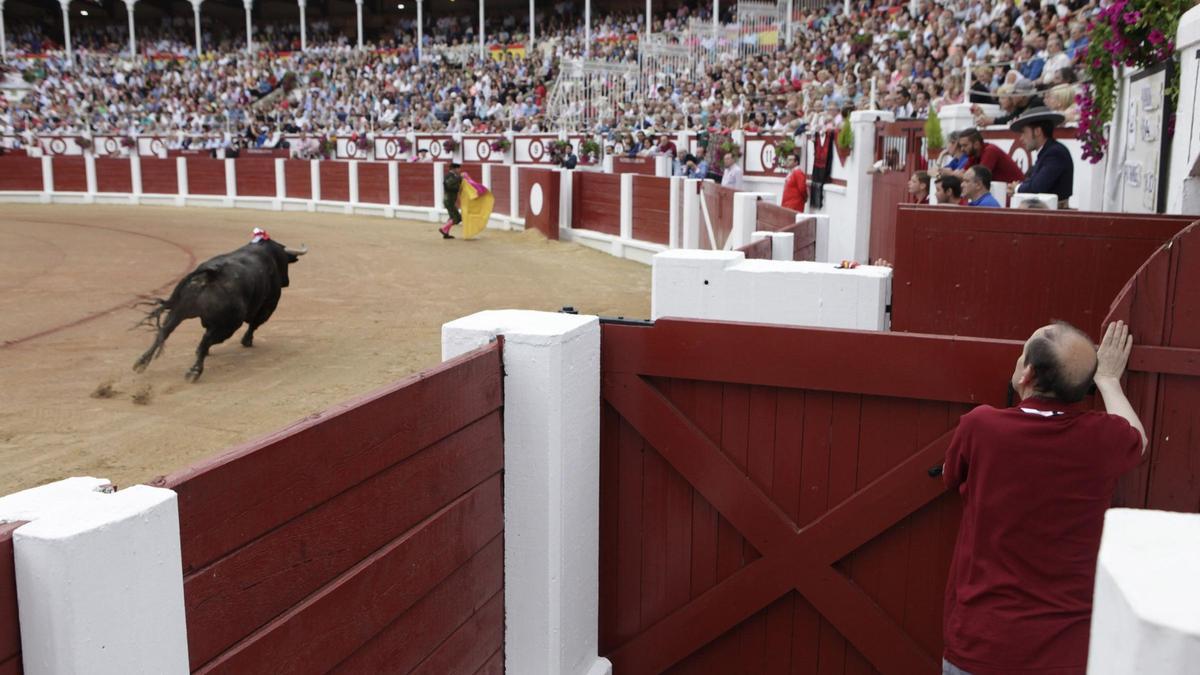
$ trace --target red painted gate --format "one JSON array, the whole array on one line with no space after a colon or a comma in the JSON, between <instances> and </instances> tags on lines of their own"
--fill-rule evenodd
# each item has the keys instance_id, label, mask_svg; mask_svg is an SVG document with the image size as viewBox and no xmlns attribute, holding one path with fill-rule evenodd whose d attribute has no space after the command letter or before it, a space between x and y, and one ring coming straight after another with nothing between
<instances>
[{"instance_id":1,"label":"red painted gate","mask_svg":"<svg viewBox=\"0 0 1200 675\"><path fill-rule=\"evenodd\" d=\"M928 471L940 463L957 418L976 403L1005 404L1007 375L1022 346L1018 342L716 323L661 320L651 327L604 325L602 340L601 554L600 647L620 675L668 671L696 673L934 673L940 660L942 600L948 562L957 526L957 502Z\"/></svg>"}]
</instances>

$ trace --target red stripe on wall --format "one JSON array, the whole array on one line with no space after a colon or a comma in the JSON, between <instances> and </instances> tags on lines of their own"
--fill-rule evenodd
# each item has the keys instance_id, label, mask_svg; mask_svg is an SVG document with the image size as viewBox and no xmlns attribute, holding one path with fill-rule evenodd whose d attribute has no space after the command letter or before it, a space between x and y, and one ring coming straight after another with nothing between
<instances>
[{"instance_id":1,"label":"red stripe on wall","mask_svg":"<svg viewBox=\"0 0 1200 675\"><path fill-rule=\"evenodd\" d=\"M669 244L670 223L669 218L670 178L656 177L636 175L633 180L633 197L632 230L633 239L665 245Z\"/></svg>"},{"instance_id":2,"label":"red stripe on wall","mask_svg":"<svg viewBox=\"0 0 1200 675\"><path fill-rule=\"evenodd\" d=\"M178 194L178 184L176 159L172 158L166 159L151 157L140 157L142 192L148 194L162 194L173 195Z\"/></svg>"},{"instance_id":3,"label":"red stripe on wall","mask_svg":"<svg viewBox=\"0 0 1200 675\"><path fill-rule=\"evenodd\" d=\"M398 203L406 205L423 206L430 207L434 206L433 163L399 163L398 168L398 178L399 190Z\"/></svg>"},{"instance_id":4,"label":"red stripe on wall","mask_svg":"<svg viewBox=\"0 0 1200 675\"><path fill-rule=\"evenodd\" d=\"M321 200L344 202L349 202L349 163L344 161L325 161L320 164L320 190Z\"/></svg>"},{"instance_id":5,"label":"red stripe on wall","mask_svg":"<svg viewBox=\"0 0 1200 675\"><path fill-rule=\"evenodd\" d=\"M383 162L359 162L358 167L359 201L366 203L389 204L389 177L388 164Z\"/></svg>"},{"instance_id":6,"label":"red stripe on wall","mask_svg":"<svg viewBox=\"0 0 1200 675\"><path fill-rule=\"evenodd\" d=\"M498 214L511 215L511 194L511 168L506 165L493 165L491 169L491 189L494 195L494 212Z\"/></svg>"},{"instance_id":7,"label":"red stripe on wall","mask_svg":"<svg viewBox=\"0 0 1200 675\"><path fill-rule=\"evenodd\" d=\"M284 171L285 177L285 196L294 199L311 199L311 162L307 160L287 159L285 163Z\"/></svg>"},{"instance_id":8,"label":"red stripe on wall","mask_svg":"<svg viewBox=\"0 0 1200 675\"><path fill-rule=\"evenodd\" d=\"M275 159L268 157L248 157L235 160L236 192L238 196L255 196L272 197L276 196L275 173Z\"/></svg>"},{"instance_id":9,"label":"red stripe on wall","mask_svg":"<svg viewBox=\"0 0 1200 675\"><path fill-rule=\"evenodd\" d=\"M60 156L52 158L52 167L54 182L54 192L87 192L87 187L85 159L81 156Z\"/></svg>"},{"instance_id":10,"label":"red stripe on wall","mask_svg":"<svg viewBox=\"0 0 1200 675\"><path fill-rule=\"evenodd\" d=\"M226 195L224 160L206 157L189 157L186 159L187 165L188 193L192 195Z\"/></svg>"},{"instance_id":11,"label":"red stripe on wall","mask_svg":"<svg viewBox=\"0 0 1200 675\"><path fill-rule=\"evenodd\" d=\"M132 193L132 174L130 160L126 158L98 157L95 160L95 167L97 191L101 193Z\"/></svg>"},{"instance_id":12,"label":"red stripe on wall","mask_svg":"<svg viewBox=\"0 0 1200 675\"><path fill-rule=\"evenodd\" d=\"M573 172L572 209L572 228L585 229L620 236L620 175L585 172Z\"/></svg>"},{"instance_id":13,"label":"red stripe on wall","mask_svg":"<svg viewBox=\"0 0 1200 675\"><path fill-rule=\"evenodd\" d=\"M0 157L0 190L9 191L41 191L43 187L41 159L28 157L23 155L9 155Z\"/></svg>"}]
</instances>

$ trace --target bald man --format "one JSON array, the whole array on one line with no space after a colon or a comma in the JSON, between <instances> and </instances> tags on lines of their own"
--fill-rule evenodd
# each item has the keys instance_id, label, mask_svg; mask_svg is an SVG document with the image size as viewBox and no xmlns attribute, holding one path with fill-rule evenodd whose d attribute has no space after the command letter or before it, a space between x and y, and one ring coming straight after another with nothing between
<instances>
[{"instance_id":1,"label":"bald man","mask_svg":"<svg viewBox=\"0 0 1200 675\"><path fill-rule=\"evenodd\" d=\"M944 612L944 675L997 675L1003 673L1070 675L1085 674L1095 569L1105 510L1109 507L1119 477L1139 463L1146 447L1146 433L1119 384L1133 343L1123 322L1110 324L1098 351L1083 332L1061 321L1038 329L1026 342L1010 382L1022 402L1004 410L981 405L962 417L946 453L943 476L947 486L961 493L963 511L947 584ZM1075 405L1084 399L1094 382L1108 413L1084 410Z\"/></svg>"}]
</instances>

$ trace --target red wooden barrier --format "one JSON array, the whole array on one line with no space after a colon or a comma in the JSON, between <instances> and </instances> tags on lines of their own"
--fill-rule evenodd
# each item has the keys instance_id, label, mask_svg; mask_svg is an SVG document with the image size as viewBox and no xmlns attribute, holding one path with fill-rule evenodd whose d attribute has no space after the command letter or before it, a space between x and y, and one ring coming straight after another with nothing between
<instances>
[{"instance_id":1,"label":"red wooden barrier","mask_svg":"<svg viewBox=\"0 0 1200 675\"><path fill-rule=\"evenodd\" d=\"M188 193L192 195L227 195L224 160L207 157L190 157L186 158Z\"/></svg>"},{"instance_id":2,"label":"red wooden barrier","mask_svg":"<svg viewBox=\"0 0 1200 675\"><path fill-rule=\"evenodd\" d=\"M342 202L349 202L349 164L345 161L332 161L321 161L319 172L320 178L320 200Z\"/></svg>"},{"instance_id":3,"label":"red wooden barrier","mask_svg":"<svg viewBox=\"0 0 1200 675\"><path fill-rule=\"evenodd\" d=\"M573 187L572 192L572 228L590 230L610 234L616 236L620 236L620 179L619 175L588 172L572 172Z\"/></svg>"},{"instance_id":4,"label":"red wooden barrier","mask_svg":"<svg viewBox=\"0 0 1200 675\"><path fill-rule=\"evenodd\" d=\"M20 634L12 538L12 532L23 523L0 524L0 675L19 675L22 671Z\"/></svg>"},{"instance_id":5,"label":"red wooden barrier","mask_svg":"<svg viewBox=\"0 0 1200 675\"><path fill-rule=\"evenodd\" d=\"M189 651L192 668L207 672L326 672L337 666L349 672L404 672L427 657L447 666L443 672L474 672L500 649L502 636L502 392L499 342L356 401L316 414L274 435L232 450L213 460L157 481L178 493Z\"/></svg>"},{"instance_id":6,"label":"red wooden barrier","mask_svg":"<svg viewBox=\"0 0 1200 675\"><path fill-rule=\"evenodd\" d=\"M701 185L701 198L706 205L716 241L715 246L711 243L702 212L701 216L700 237L700 249L722 249L733 227L733 195L737 192L730 188L724 187L710 181L704 181Z\"/></svg>"},{"instance_id":7,"label":"red wooden barrier","mask_svg":"<svg viewBox=\"0 0 1200 675\"><path fill-rule=\"evenodd\" d=\"M513 211L511 202L511 167L504 165L493 165L491 169L491 189L494 195L494 212L498 214L511 215Z\"/></svg>"},{"instance_id":8,"label":"red wooden barrier","mask_svg":"<svg viewBox=\"0 0 1200 675\"><path fill-rule=\"evenodd\" d=\"M756 230L761 231L788 232L794 234L793 251L793 260L802 261L814 261L816 249L816 220L811 218L803 218L799 212L759 200L757 204L756 215ZM802 217L798 223L797 217Z\"/></svg>"},{"instance_id":9,"label":"red wooden barrier","mask_svg":"<svg viewBox=\"0 0 1200 675\"><path fill-rule=\"evenodd\" d=\"M559 215L561 174L555 170L529 167L522 169L520 189L524 198L522 202L528 204L525 220L525 228L538 230L550 240L559 240Z\"/></svg>"},{"instance_id":10,"label":"red wooden barrier","mask_svg":"<svg viewBox=\"0 0 1200 675\"><path fill-rule=\"evenodd\" d=\"M1172 239L1170 246L1159 248L1131 279L1114 302L1104 323L1120 319L1128 323L1136 344L1130 358L1126 392L1145 427L1148 439L1147 459L1120 481L1117 494L1118 505L1188 512L1200 512L1200 418L1195 412L1200 409L1200 317L1195 310L1200 301L1200 226L1193 224Z\"/></svg>"},{"instance_id":11,"label":"red wooden barrier","mask_svg":"<svg viewBox=\"0 0 1200 675\"><path fill-rule=\"evenodd\" d=\"M649 328L607 324L602 327L600 650L622 674L673 672L715 673L816 672L818 662L830 672L934 673L941 658L941 616L947 570L957 528L958 502L927 469L940 464L958 417L977 402L1004 405L1007 375L1022 346L1018 342L661 320Z\"/></svg>"},{"instance_id":12,"label":"red wooden barrier","mask_svg":"<svg viewBox=\"0 0 1200 675\"><path fill-rule=\"evenodd\" d=\"M870 236L868 248L868 261L858 261L866 263L882 258L893 262L897 254L896 247L897 207L909 201L907 186L910 174L900 171L894 171L875 175L867 179L872 180L872 198Z\"/></svg>"},{"instance_id":13,"label":"red wooden barrier","mask_svg":"<svg viewBox=\"0 0 1200 675\"><path fill-rule=\"evenodd\" d=\"M275 169L275 158L259 156L239 158L235 161L236 195L243 196L276 197Z\"/></svg>"},{"instance_id":14,"label":"red wooden barrier","mask_svg":"<svg viewBox=\"0 0 1200 675\"><path fill-rule=\"evenodd\" d=\"M633 179L633 200L632 229L633 239L665 245L669 244L670 230L670 178L637 175Z\"/></svg>"},{"instance_id":15,"label":"red wooden barrier","mask_svg":"<svg viewBox=\"0 0 1200 675\"><path fill-rule=\"evenodd\" d=\"M631 173L654 176L656 172L654 157L636 157L632 158L624 157L613 157L613 173L618 174Z\"/></svg>"},{"instance_id":16,"label":"red wooden barrier","mask_svg":"<svg viewBox=\"0 0 1200 675\"><path fill-rule=\"evenodd\" d=\"M179 191L176 160L143 156L139 158L140 164L142 187L142 193L149 194L177 195Z\"/></svg>"},{"instance_id":17,"label":"red wooden barrier","mask_svg":"<svg viewBox=\"0 0 1200 675\"><path fill-rule=\"evenodd\" d=\"M81 156L56 156L51 158L54 188L55 192L87 192L87 187L85 159Z\"/></svg>"},{"instance_id":18,"label":"red wooden barrier","mask_svg":"<svg viewBox=\"0 0 1200 675\"><path fill-rule=\"evenodd\" d=\"M310 160L287 159L284 167L285 181L285 194L287 198L300 199L310 199L312 195L312 185L311 164Z\"/></svg>"},{"instance_id":19,"label":"red wooden barrier","mask_svg":"<svg viewBox=\"0 0 1200 675\"><path fill-rule=\"evenodd\" d=\"M433 207L435 194L433 180L434 171L433 163L398 163L398 170L399 195L398 200L400 204L416 206Z\"/></svg>"},{"instance_id":20,"label":"red wooden barrier","mask_svg":"<svg viewBox=\"0 0 1200 675\"><path fill-rule=\"evenodd\" d=\"M1188 217L1015 209L978 211L956 207L901 206L899 212L893 293L892 329L897 331L980 336L1024 340L1037 328L1056 318L1069 321L1098 339L1100 322L1118 291L1151 253L1193 219Z\"/></svg>"},{"instance_id":21,"label":"red wooden barrier","mask_svg":"<svg viewBox=\"0 0 1200 675\"><path fill-rule=\"evenodd\" d=\"M131 161L127 158L103 157L96 157L94 161L96 177L97 191L101 193L121 193L125 194L132 193L132 180Z\"/></svg>"},{"instance_id":22,"label":"red wooden barrier","mask_svg":"<svg viewBox=\"0 0 1200 675\"><path fill-rule=\"evenodd\" d=\"M771 239L763 239L758 241L754 241L747 245L739 248L736 250L743 252L746 259L772 259L773 249L773 245Z\"/></svg>"},{"instance_id":23,"label":"red wooden barrier","mask_svg":"<svg viewBox=\"0 0 1200 675\"><path fill-rule=\"evenodd\" d=\"M0 191L42 191L43 187L42 168L42 159L9 154L0 156Z\"/></svg>"},{"instance_id":24,"label":"red wooden barrier","mask_svg":"<svg viewBox=\"0 0 1200 675\"><path fill-rule=\"evenodd\" d=\"M387 162L358 162L359 201L365 203L388 204L390 199L389 188L389 171Z\"/></svg>"}]
</instances>

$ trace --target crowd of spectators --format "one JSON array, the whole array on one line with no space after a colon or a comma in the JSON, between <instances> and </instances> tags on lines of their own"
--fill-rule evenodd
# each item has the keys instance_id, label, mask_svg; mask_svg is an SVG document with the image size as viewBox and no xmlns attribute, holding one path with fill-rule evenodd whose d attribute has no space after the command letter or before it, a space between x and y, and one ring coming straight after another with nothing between
<instances>
[{"instance_id":1,"label":"crowd of spectators","mask_svg":"<svg viewBox=\"0 0 1200 675\"><path fill-rule=\"evenodd\" d=\"M256 27L257 53L243 52L245 35L230 27L204 25L205 54L194 59L191 18L138 28L141 56L174 55L179 58L126 58L127 34L124 25L73 29L76 62L68 64L58 43L36 26L14 26L9 35L12 50L41 57L11 60L9 77L21 77L34 88L21 99L0 101L0 129L7 134L148 134L168 137L175 146L273 145L286 135L349 136L412 131L479 132L546 130L556 122L546 117L549 92L562 59L579 57L586 47L578 3L559 2L539 16L537 49L502 52L501 59L478 59L472 46L477 34L468 15L430 18L425 31L425 60L416 63L414 24L398 20L390 34L373 35L367 49L354 50L352 37L317 20L308 24L308 51L300 52L296 30L269 25ZM635 155L660 151L636 137L637 131L666 132L689 129L723 133L736 129L799 134L839 129L849 111L872 106L893 111L898 118L921 118L949 103L999 104L975 109L979 125L1006 123L1030 107L1045 105L1075 119L1076 61L1087 47L1086 20L1097 9L1096 0L1027 0L1017 5L1007 0L953 0L907 3L890 0L857 2L846 15L840 2L821 9L796 10L791 46L712 65L702 77L667 83L588 128ZM612 61L636 61L641 15L594 15L590 57ZM654 18L654 31L672 34L692 20L712 21L706 1L695 9L682 5ZM509 13L487 27L496 44L524 41L527 24Z\"/></svg>"}]
</instances>

